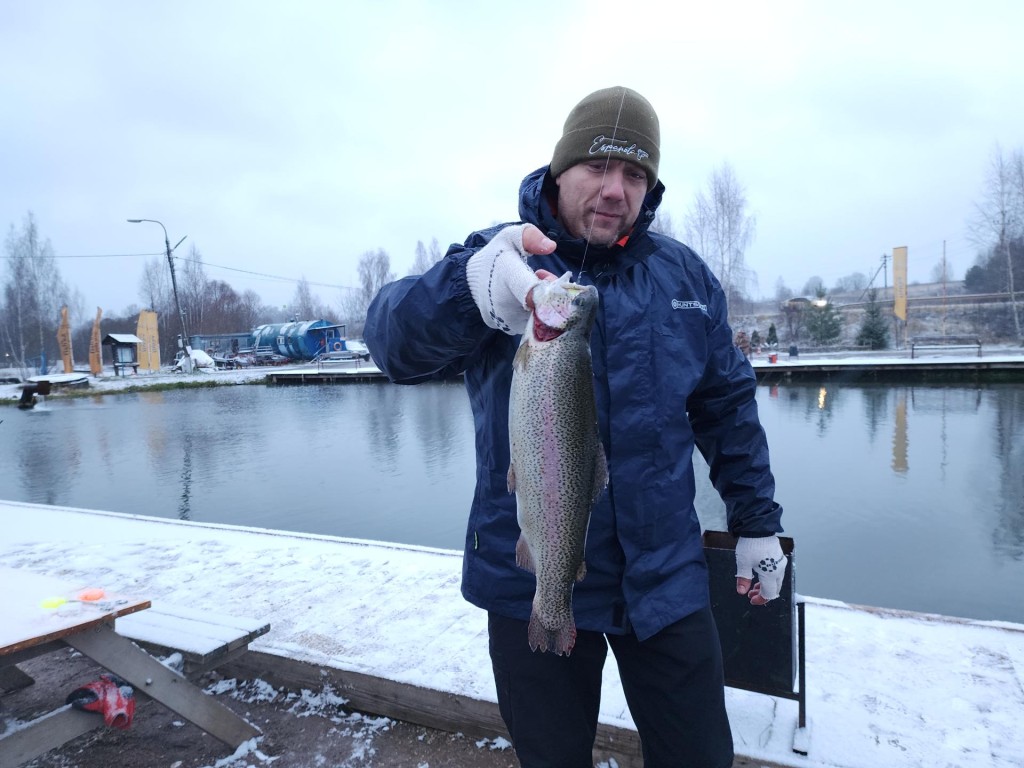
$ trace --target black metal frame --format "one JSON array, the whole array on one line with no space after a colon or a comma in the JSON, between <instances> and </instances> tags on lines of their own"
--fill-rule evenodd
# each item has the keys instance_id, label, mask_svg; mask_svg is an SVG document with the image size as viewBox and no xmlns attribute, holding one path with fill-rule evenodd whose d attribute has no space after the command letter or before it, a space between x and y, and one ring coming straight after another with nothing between
<instances>
[{"instance_id":1,"label":"black metal frame","mask_svg":"<svg viewBox=\"0 0 1024 768\"><path fill-rule=\"evenodd\" d=\"M727 686L797 701L799 729L807 726L806 697L805 606L795 590L795 572L794 541L787 537L778 537L787 561L780 598L762 607L751 606L747 600L735 593L735 555L736 537L721 531L705 531L703 540L710 576L712 609L719 630Z\"/></svg>"}]
</instances>

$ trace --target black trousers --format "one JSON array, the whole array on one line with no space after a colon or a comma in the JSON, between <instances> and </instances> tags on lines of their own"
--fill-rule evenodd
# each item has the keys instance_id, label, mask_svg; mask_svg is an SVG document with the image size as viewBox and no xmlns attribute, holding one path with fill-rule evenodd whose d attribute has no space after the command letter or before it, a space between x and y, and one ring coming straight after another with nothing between
<instances>
[{"instance_id":1,"label":"black trousers","mask_svg":"<svg viewBox=\"0 0 1024 768\"><path fill-rule=\"evenodd\" d=\"M580 631L570 657L531 651L527 639L527 622L489 613L489 644L500 710L522 768L594 768L592 755L600 703L602 670L610 644L618 665L624 693L641 741L645 768L731 768L733 760L733 744L724 702L723 670L718 633L709 607L672 624L642 643L633 634L622 636Z\"/></svg>"}]
</instances>

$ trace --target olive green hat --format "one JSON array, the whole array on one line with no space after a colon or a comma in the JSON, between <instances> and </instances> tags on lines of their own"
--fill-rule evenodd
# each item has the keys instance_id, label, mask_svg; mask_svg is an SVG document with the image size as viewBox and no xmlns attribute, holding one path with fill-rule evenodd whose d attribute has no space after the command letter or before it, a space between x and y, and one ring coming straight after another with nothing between
<instances>
[{"instance_id":1,"label":"olive green hat","mask_svg":"<svg viewBox=\"0 0 1024 768\"><path fill-rule=\"evenodd\" d=\"M621 159L638 165L646 172L649 190L653 189L658 179L660 130L658 117L653 107L642 95L627 87L617 86L596 91L587 96L572 109L564 125L563 134L556 146L550 166L551 177L555 178L573 165L593 159Z\"/></svg>"}]
</instances>

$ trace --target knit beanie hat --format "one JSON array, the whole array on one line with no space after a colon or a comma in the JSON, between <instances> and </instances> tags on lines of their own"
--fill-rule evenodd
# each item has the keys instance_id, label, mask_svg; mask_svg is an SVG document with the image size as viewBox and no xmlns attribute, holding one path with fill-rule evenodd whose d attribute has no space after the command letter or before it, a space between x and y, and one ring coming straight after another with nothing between
<instances>
[{"instance_id":1,"label":"knit beanie hat","mask_svg":"<svg viewBox=\"0 0 1024 768\"><path fill-rule=\"evenodd\" d=\"M619 159L637 164L647 173L648 192L655 186L658 176L660 130L658 117L650 103L633 89L617 86L597 91L587 96L572 109L564 125L563 135L556 145L550 167L551 177L555 178L573 165L593 159Z\"/></svg>"}]
</instances>

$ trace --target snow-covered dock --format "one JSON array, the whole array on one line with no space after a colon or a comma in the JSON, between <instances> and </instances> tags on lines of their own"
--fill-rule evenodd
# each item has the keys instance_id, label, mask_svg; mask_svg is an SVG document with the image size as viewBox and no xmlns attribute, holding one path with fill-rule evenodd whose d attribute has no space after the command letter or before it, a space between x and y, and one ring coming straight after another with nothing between
<instances>
[{"instance_id":1,"label":"snow-covered dock","mask_svg":"<svg viewBox=\"0 0 1024 768\"><path fill-rule=\"evenodd\" d=\"M254 641L251 667L296 674L299 669L314 670L322 678L346 681L365 695L374 690L384 706L403 707L406 720L435 697L441 710L452 713L451 729L468 731L457 717L472 718L479 730L497 719L487 648L485 614L463 601L459 592L461 557L458 552L0 501L0 564L91 583L110 590L188 606L207 612L246 615L270 622L270 632ZM807 706L811 734L806 757L792 751L798 703L729 688L727 698L738 753L757 765L845 768L914 767L1006 768L1022 765L1024 738L1024 625L976 621L864 608L807 597ZM606 667L601 719L604 737L625 736L623 753L610 752L622 766L629 765L631 723L612 660Z\"/></svg>"}]
</instances>

